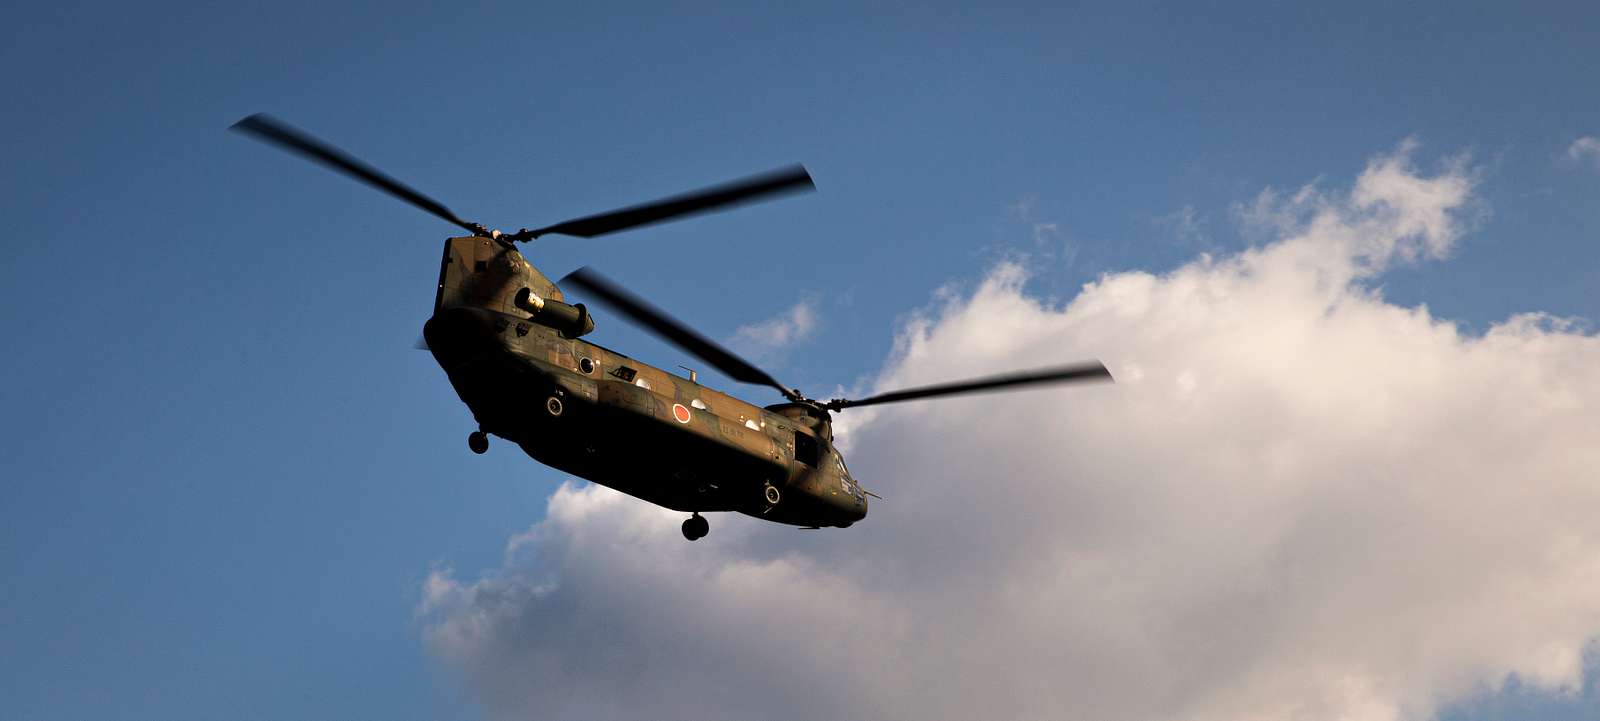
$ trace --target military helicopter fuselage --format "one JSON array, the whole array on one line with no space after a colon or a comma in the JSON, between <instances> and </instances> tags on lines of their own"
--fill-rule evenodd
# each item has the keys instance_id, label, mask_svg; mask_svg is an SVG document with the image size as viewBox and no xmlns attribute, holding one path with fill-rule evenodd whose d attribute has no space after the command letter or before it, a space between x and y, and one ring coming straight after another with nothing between
<instances>
[{"instance_id":1,"label":"military helicopter fuselage","mask_svg":"<svg viewBox=\"0 0 1600 721\"><path fill-rule=\"evenodd\" d=\"M808 402L790 402L763 408L580 338L594 327L584 306L567 304L561 290L507 243L484 237L455 237L445 243L434 313L423 328L427 345L483 432L509 440L539 462L659 505L682 512L734 511L771 521L806 527L846 527L866 516L869 501L834 446L827 412Z\"/></svg>"}]
</instances>

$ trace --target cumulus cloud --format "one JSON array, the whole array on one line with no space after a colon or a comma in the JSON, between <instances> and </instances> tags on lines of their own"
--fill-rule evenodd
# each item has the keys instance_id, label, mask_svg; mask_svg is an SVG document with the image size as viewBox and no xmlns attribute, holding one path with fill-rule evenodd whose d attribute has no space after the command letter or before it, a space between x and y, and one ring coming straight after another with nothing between
<instances>
[{"instance_id":1,"label":"cumulus cloud","mask_svg":"<svg viewBox=\"0 0 1600 721\"><path fill-rule=\"evenodd\" d=\"M1574 141L1567 151L1570 158L1575 161L1580 161L1588 158L1600 166L1600 140L1592 136L1583 136Z\"/></svg>"},{"instance_id":2,"label":"cumulus cloud","mask_svg":"<svg viewBox=\"0 0 1600 721\"><path fill-rule=\"evenodd\" d=\"M733 344L742 350L758 355L765 355L784 350L810 337L819 325L815 300L803 299L777 316L759 322L741 326L735 332Z\"/></svg>"},{"instance_id":3,"label":"cumulus cloud","mask_svg":"<svg viewBox=\"0 0 1600 721\"><path fill-rule=\"evenodd\" d=\"M1532 687L1570 690L1581 682L1584 648L1600 631L1600 339L1564 319L1518 314L1475 336L1427 311L1387 303L1371 282L1394 263L1446 255L1472 216L1472 172L1458 162L1430 174L1414 166L1411 145L1373 159L1349 190L1269 194L1249 205L1275 227L1275 240L1231 256L1203 257L1168 273L1108 273L1061 306L1028 294L1022 267L1003 263L968 293L948 295L906 325L877 383L884 389L1089 357L1103 358L1119 384L878 407L839 415L853 472L885 498L853 529L806 533L738 517L714 517L711 537L690 545L677 536L678 516L596 486L565 485L551 498L546 519L510 542L504 566L470 579L441 568L428 577L420 612L429 651L460 671L493 718L1287 719L1425 719L1444 703L1494 687L1513 674Z\"/></svg>"}]
</instances>

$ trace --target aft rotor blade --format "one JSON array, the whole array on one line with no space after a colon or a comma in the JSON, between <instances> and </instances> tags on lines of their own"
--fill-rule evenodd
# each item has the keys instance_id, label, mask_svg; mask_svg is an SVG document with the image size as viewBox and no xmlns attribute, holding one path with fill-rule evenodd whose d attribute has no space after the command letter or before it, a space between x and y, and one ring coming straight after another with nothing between
<instances>
[{"instance_id":1,"label":"aft rotor blade","mask_svg":"<svg viewBox=\"0 0 1600 721\"><path fill-rule=\"evenodd\" d=\"M566 221L534 230L523 230L510 237L515 240L526 240L549 234L559 234L588 238L690 215L724 210L742 204L787 194L815 191L815 185L804 167L798 164L777 170L634 206Z\"/></svg>"},{"instance_id":2,"label":"aft rotor blade","mask_svg":"<svg viewBox=\"0 0 1600 721\"><path fill-rule=\"evenodd\" d=\"M743 382L770 386L780 391L786 398L797 399L797 395L768 374L693 330L686 325L625 290L592 269L585 267L573 272L559 281L559 285L571 284L584 291L658 336L706 362L731 378Z\"/></svg>"},{"instance_id":3,"label":"aft rotor blade","mask_svg":"<svg viewBox=\"0 0 1600 721\"><path fill-rule=\"evenodd\" d=\"M1109 371L1099 361L1080 364L1021 372L889 392L861 399L835 399L824 405L830 410L953 395L984 392L1013 387L1083 381L1113 380Z\"/></svg>"},{"instance_id":4,"label":"aft rotor blade","mask_svg":"<svg viewBox=\"0 0 1600 721\"><path fill-rule=\"evenodd\" d=\"M264 113L257 113L232 124L232 129L249 135L332 168L392 195L412 205L476 234L482 233L483 229L478 225L462 220L444 205L335 147Z\"/></svg>"}]
</instances>

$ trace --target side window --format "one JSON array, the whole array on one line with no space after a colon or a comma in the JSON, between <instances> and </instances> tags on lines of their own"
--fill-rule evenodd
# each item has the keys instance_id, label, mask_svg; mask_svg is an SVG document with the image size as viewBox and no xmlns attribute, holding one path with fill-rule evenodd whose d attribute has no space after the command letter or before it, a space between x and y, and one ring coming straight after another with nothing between
<instances>
[{"instance_id":1,"label":"side window","mask_svg":"<svg viewBox=\"0 0 1600 721\"><path fill-rule=\"evenodd\" d=\"M813 467L818 466L818 447L816 439L808 434L795 431L795 457L797 461Z\"/></svg>"}]
</instances>

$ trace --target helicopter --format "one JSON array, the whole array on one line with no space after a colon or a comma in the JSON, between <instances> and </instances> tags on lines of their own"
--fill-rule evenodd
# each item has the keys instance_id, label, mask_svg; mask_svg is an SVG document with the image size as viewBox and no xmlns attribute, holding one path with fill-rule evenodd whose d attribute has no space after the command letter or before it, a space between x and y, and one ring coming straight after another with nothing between
<instances>
[{"instance_id":1,"label":"helicopter","mask_svg":"<svg viewBox=\"0 0 1600 721\"><path fill-rule=\"evenodd\" d=\"M683 537L694 542L710 533L706 512L738 512L758 519L810 529L849 527L867 516L869 492L853 477L834 443L831 414L850 408L1043 384L1113 380L1107 368L1095 361L892 391L857 399L812 400L587 266L553 283L515 247L549 234L587 238L816 189L805 167L796 165L683 194L507 234L460 218L446 206L326 142L269 115L258 113L239 120L230 128L340 172L468 231L445 240L431 317L424 322L422 346L431 353L478 426L467 437L471 452L485 454L491 435L505 439L542 464L690 516L682 524ZM570 303L560 285L567 285L734 380L776 389L786 401L761 407L700 384L695 370L679 376L584 339L596 326L585 303Z\"/></svg>"}]
</instances>

